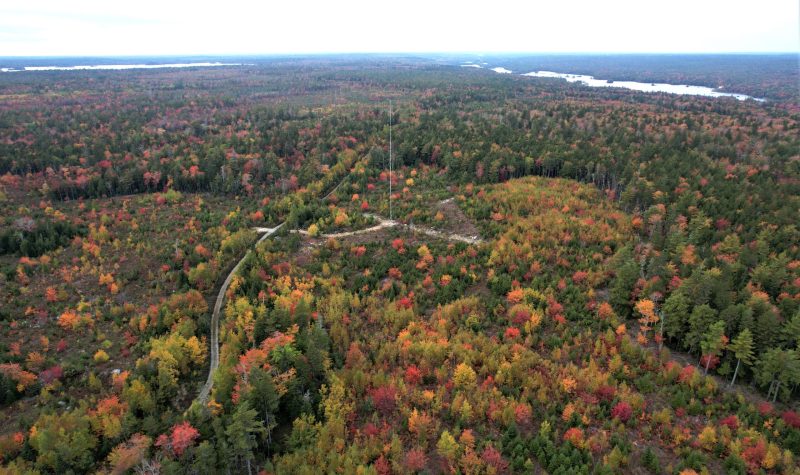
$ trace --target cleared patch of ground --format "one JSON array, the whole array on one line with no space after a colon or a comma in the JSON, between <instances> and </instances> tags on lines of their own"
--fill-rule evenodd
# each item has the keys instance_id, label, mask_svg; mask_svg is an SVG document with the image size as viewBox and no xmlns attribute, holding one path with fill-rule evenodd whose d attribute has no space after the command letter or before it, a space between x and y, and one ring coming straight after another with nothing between
<instances>
[{"instance_id":1,"label":"cleared patch of ground","mask_svg":"<svg viewBox=\"0 0 800 475\"><path fill-rule=\"evenodd\" d=\"M450 198L436 203L435 208L438 214L440 212L443 219L440 221L434 221L436 223L436 228L448 233L466 236L480 236L480 233L476 225L463 212L456 202L456 198Z\"/></svg>"}]
</instances>

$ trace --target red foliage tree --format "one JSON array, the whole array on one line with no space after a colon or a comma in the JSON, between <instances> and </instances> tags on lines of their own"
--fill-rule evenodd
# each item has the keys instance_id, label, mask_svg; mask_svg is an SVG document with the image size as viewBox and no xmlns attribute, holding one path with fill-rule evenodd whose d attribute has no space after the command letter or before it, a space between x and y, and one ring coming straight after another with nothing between
<instances>
[{"instance_id":1,"label":"red foliage tree","mask_svg":"<svg viewBox=\"0 0 800 475\"><path fill-rule=\"evenodd\" d=\"M767 449L766 443L762 437L757 440L746 437L743 442L744 448L743 448L741 457L748 466L751 473L757 473L761 467L761 463L766 455Z\"/></svg>"},{"instance_id":2,"label":"red foliage tree","mask_svg":"<svg viewBox=\"0 0 800 475\"><path fill-rule=\"evenodd\" d=\"M380 429L371 422L367 422L362 429L362 432L366 437L371 438L377 437L380 433Z\"/></svg>"},{"instance_id":3,"label":"red foliage tree","mask_svg":"<svg viewBox=\"0 0 800 475\"><path fill-rule=\"evenodd\" d=\"M566 431L563 436L564 440L569 442L577 447L582 447L584 440L584 436L583 432L580 428L576 427L572 427Z\"/></svg>"},{"instance_id":4,"label":"red foliage tree","mask_svg":"<svg viewBox=\"0 0 800 475\"><path fill-rule=\"evenodd\" d=\"M514 327L508 327L505 331L504 336L506 340L512 340L518 338L520 335L520 330Z\"/></svg>"},{"instance_id":5,"label":"red foliage tree","mask_svg":"<svg viewBox=\"0 0 800 475\"><path fill-rule=\"evenodd\" d=\"M572 280L575 284L579 284L583 282L587 279L588 275L589 274L585 271L577 271L572 275Z\"/></svg>"},{"instance_id":6,"label":"red foliage tree","mask_svg":"<svg viewBox=\"0 0 800 475\"><path fill-rule=\"evenodd\" d=\"M405 382L411 385L416 385L420 383L422 379L422 374L420 369L415 365L410 365L406 370L404 376Z\"/></svg>"},{"instance_id":7,"label":"red foliage tree","mask_svg":"<svg viewBox=\"0 0 800 475\"><path fill-rule=\"evenodd\" d=\"M507 461L503 458L501 454L498 450L491 446L486 446L483 451L481 457L484 462L490 467L493 467L497 473L503 473L507 472L509 465Z\"/></svg>"},{"instance_id":8,"label":"red foliage tree","mask_svg":"<svg viewBox=\"0 0 800 475\"><path fill-rule=\"evenodd\" d=\"M703 355L700 359L700 363L704 368L707 364L709 369L713 369L717 367L720 361L719 357L715 355ZM710 362L709 360L710 357Z\"/></svg>"},{"instance_id":9,"label":"red foliage tree","mask_svg":"<svg viewBox=\"0 0 800 475\"><path fill-rule=\"evenodd\" d=\"M691 380L696 372L696 368L692 365L686 365L681 371L679 375L679 381L683 382L687 382Z\"/></svg>"},{"instance_id":10,"label":"red foliage tree","mask_svg":"<svg viewBox=\"0 0 800 475\"><path fill-rule=\"evenodd\" d=\"M391 475L391 467L383 454L375 461L374 466L378 474L379 475Z\"/></svg>"},{"instance_id":11,"label":"red foliage tree","mask_svg":"<svg viewBox=\"0 0 800 475\"><path fill-rule=\"evenodd\" d=\"M523 427L527 426L530 422L532 413L531 407L527 404L523 403L517 403L514 409L515 420L518 426Z\"/></svg>"},{"instance_id":12,"label":"red foliage tree","mask_svg":"<svg viewBox=\"0 0 800 475\"><path fill-rule=\"evenodd\" d=\"M397 301L396 304L397 309L411 309L413 306L413 300L409 297L403 297Z\"/></svg>"},{"instance_id":13,"label":"red foliage tree","mask_svg":"<svg viewBox=\"0 0 800 475\"><path fill-rule=\"evenodd\" d=\"M403 254L405 251L404 244L404 240L400 238L397 238L392 241L392 246L399 254Z\"/></svg>"},{"instance_id":14,"label":"red foliage tree","mask_svg":"<svg viewBox=\"0 0 800 475\"><path fill-rule=\"evenodd\" d=\"M53 367L46 369L39 373L38 377L40 382L44 385L49 384L57 380L60 380L63 376L63 369L58 365L53 366Z\"/></svg>"},{"instance_id":15,"label":"red foliage tree","mask_svg":"<svg viewBox=\"0 0 800 475\"><path fill-rule=\"evenodd\" d=\"M794 411L788 410L783 412L781 416L785 423L790 426L794 428L800 428L800 415Z\"/></svg>"},{"instance_id":16,"label":"red foliage tree","mask_svg":"<svg viewBox=\"0 0 800 475\"><path fill-rule=\"evenodd\" d=\"M773 406L768 402L760 402L757 407L758 407L759 413L763 416L767 416L771 415L773 410Z\"/></svg>"},{"instance_id":17,"label":"red foliage tree","mask_svg":"<svg viewBox=\"0 0 800 475\"><path fill-rule=\"evenodd\" d=\"M370 394L374 407L385 416L389 415L395 410L396 404L396 391L394 387L390 386L382 386L373 389Z\"/></svg>"},{"instance_id":18,"label":"red foliage tree","mask_svg":"<svg viewBox=\"0 0 800 475\"><path fill-rule=\"evenodd\" d=\"M427 464L427 457L422 449L415 448L408 451L404 458L404 462L405 468L411 472L421 471Z\"/></svg>"},{"instance_id":19,"label":"red foliage tree","mask_svg":"<svg viewBox=\"0 0 800 475\"><path fill-rule=\"evenodd\" d=\"M172 451L176 456L180 457L185 451L185 450L193 445L195 440L199 437L199 432L187 420L173 426L170 435L164 434L159 437L156 442L156 446L164 447Z\"/></svg>"},{"instance_id":20,"label":"red foliage tree","mask_svg":"<svg viewBox=\"0 0 800 475\"><path fill-rule=\"evenodd\" d=\"M720 421L720 425L729 427L730 429L734 431L738 428L739 424L738 417L735 415L730 415Z\"/></svg>"},{"instance_id":21,"label":"red foliage tree","mask_svg":"<svg viewBox=\"0 0 800 475\"><path fill-rule=\"evenodd\" d=\"M597 388L596 393L597 398L603 401L608 402L612 401L615 395L616 391L613 386L606 385L602 385Z\"/></svg>"},{"instance_id":22,"label":"red foliage tree","mask_svg":"<svg viewBox=\"0 0 800 475\"><path fill-rule=\"evenodd\" d=\"M618 419L623 422L626 422L631 417L632 413L632 408L628 403L623 401L615 405L611 412L612 417Z\"/></svg>"}]
</instances>

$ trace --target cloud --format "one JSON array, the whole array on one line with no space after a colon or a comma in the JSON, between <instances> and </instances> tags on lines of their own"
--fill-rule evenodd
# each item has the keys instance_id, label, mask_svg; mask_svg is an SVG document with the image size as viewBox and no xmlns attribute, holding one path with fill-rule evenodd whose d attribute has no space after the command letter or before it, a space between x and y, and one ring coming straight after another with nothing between
<instances>
[{"instance_id":1,"label":"cloud","mask_svg":"<svg viewBox=\"0 0 800 475\"><path fill-rule=\"evenodd\" d=\"M43 55L268 54L272 53L480 51L487 52L647 52L798 51L798 2L794 0L761 0L757 9L752 2L743 0L603 1L564 0L557 2L407 0L403 2L383 2L356 0L332 1L299 0L295 2L227 0L222 2L143 0L137 2L84 0L67 2L51 0L5 0L0 7L0 56Z\"/></svg>"}]
</instances>

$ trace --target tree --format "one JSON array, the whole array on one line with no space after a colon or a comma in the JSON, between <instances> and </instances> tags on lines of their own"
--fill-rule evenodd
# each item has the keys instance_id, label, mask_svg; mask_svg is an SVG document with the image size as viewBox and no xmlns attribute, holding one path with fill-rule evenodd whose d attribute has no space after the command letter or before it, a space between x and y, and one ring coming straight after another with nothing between
<instances>
[{"instance_id":1,"label":"tree","mask_svg":"<svg viewBox=\"0 0 800 475\"><path fill-rule=\"evenodd\" d=\"M194 460L192 463L192 468L195 473L211 473L216 471L217 467L217 452L211 442L205 440L200 443L194 451Z\"/></svg>"},{"instance_id":2,"label":"tree","mask_svg":"<svg viewBox=\"0 0 800 475\"><path fill-rule=\"evenodd\" d=\"M193 445L195 440L199 437L199 433L188 421L184 421L183 423L175 425L173 428L171 436L171 446L174 453L179 457L190 447Z\"/></svg>"},{"instance_id":3,"label":"tree","mask_svg":"<svg viewBox=\"0 0 800 475\"><path fill-rule=\"evenodd\" d=\"M128 404L130 409L142 415L150 415L155 409L155 403L151 389L149 385L141 379L134 379L127 385L123 391L123 398Z\"/></svg>"},{"instance_id":4,"label":"tree","mask_svg":"<svg viewBox=\"0 0 800 475\"><path fill-rule=\"evenodd\" d=\"M317 393L321 384L325 378L325 373L330 366L329 362L328 351L330 347L330 340L325 330L322 325L320 316L316 324L311 327L307 334L304 364L302 367L298 367L298 371L313 392Z\"/></svg>"},{"instance_id":5,"label":"tree","mask_svg":"<svg viewBox=\"0 0 800 475\"><path fill-rule=\"evenodd\" d=\"M639 266L636 262L633 257L632 251L629 247L625 247L615 256L615 260L619 263L613 283L610 290L609 301L617 312L624 318L630 317L631 313L631 293L639 277Z\"/></svg>"},{"instance_id":6,"label":"tree","mask_svg":"<svg viewBox=\"0 0 800 475\"><path fill-rule=\"evenodd\" d=\"M725 328L725 322L720 320L713 324L708 330L701 344L702 354L706 357L705 374L707 374L712 358L717 356L720 352L727 344L727 338L724 334Z\"/></svg>"},{"instance_id":7,"label":"tree","mask_svg":"<svg viewBox=\"0 0 800 475\"><path fill-rule=\"evenodd\" d=\"M645 337L650 330L651 330L653 325L658 322L659 318L656 314L655 303L649 299L642 299L637 302L635 306L636 311L642 316L638 321L643 326L643 330Z\"/></svg>"},{"instance_id":8,"label":"tree","mask_svg":"<svg viewBox=\"0 0 800 475\"><path fill-rule=\"evenodd\" d=\"M741 363L744 362L746 366L751 366L754 357L753 352L753 339L752 332L746 328L741 331L737 337L735 337L729 346L729 350L732 351L737 359L737 363L732 380L730 384L731 388L734 385Z\"/></svg>"},{"instance_id":9,"label":"tree","mask_svg":"<svg viewBox=\"0 0 800 475\"><path fill-rule=\"evenodd\" d=\"M684 340L684 346L693 351L702 350L701 344L709 328L716 320L716 313L707 303L694 308L691 313L689 318L690 328Z\"/></svg>"},{"instance_id":10,"label":"tree","mask_svg":"<svg viewBox=\"0 0 800 475\"><path fill-rule=\"evenodd\" d=\"M783 333L787 343L791 346L800 347L800 312L792 318L785 326L783 329Z\"/></svg>"},{"instance_id":11,"label":"tree","mask_svg":"<svg viewBox=\"0 0 800 475\"><path fill-rule=\"evenodd\" d=\"M456 387L456 388L468 390L475 386L477 377L475 372L472 367L464 363L460 363L456 368L453 377L453 381Z\"/></svg>"},{"instance_id":12,"label":"tree","mask_svg":"<svg viewBox=\"0 0 800 475\"><path fill-rule=\"evenodd\" d=\"M215 472L217 465L217 454L214 446L208 441L204 441L199 444L195 450L195 455L192 467L195 473L204 473Z\"/></svg>"},{"instance_id":13,"label":"tree","mask_svg":"<svg viewBox=\"0 0 800 475\"><path fill-rule=\"evenodd\" d=\"M373 389L370 393L373 405L383 416L387 417L395 410L396 404L396 399L397 395L396 390L393 386L381 386Z\"/></svg>"},{"instance_id":14,"label":"tree","mask_svg":"<svg viewBox=\"0 0 800 475\"><path fill-rule=\"evenodd\" d=\"M690 302L683 292L678 291L671 294L665 301L662 308L662 316L666 334L670 338L678 338L684 335L689 318L689 308Z\"/></svg>"},{"instance_id":15,"label":"tree","mask_svg":"<svg viewBox=\"0 0 800 475\"><path fill-rule=\"evenodd\" d=\"M93 451L97 444L97 439L91 432L88 419L77 410L59 415L41 415L31 430L30 444L37 452L36 464L41 468L58 473L74 472L81 473L87 473L94 462Z\"/></svg>"},{"instance_id":16,"label":"tree","mask_svg":"<svg viewBox=\"0 0 800 475\"><path fill-rule=\"evenodd\" d=\"M632 407L627 402L621 401L614 406L611 413L612 417L618 419L624 423L632 416Z\"/></svg>"},{"instance_id":17,"label":"tree","mask_svg":"<svg viewBox=\"0 0 800 475\"><path fill-rule=\"evenodd\" d=\"M425 454L424 450L419 448L415 448L410 450L405 454L404 461L405 468L410 472L413 473L420 471L425 468L428 462L427 456Z\"/></svg>"},{"instance_id":18,"label":"tree","mask_svg":"<svg viewBox=\"0 0 800 475\"><path fill-rule=\"evenodd\" d=\"M272 442L270 438L272 429L277 425L275 415L279 405L280 397L270 374L258 367L255 367L251 370L249 378L250 390L247 399L254 409L256 409L260 418L263 422L268 443Z\"/></svg>"},{"instance_id":19,"label":"tree","mask_svg":"<svg viewBox=\"0 0 800 475\"><path fill-rule=\"evenodd\" d=\"M225 432L228 442L234 456L244 461L249 475L252 474L251 462L254 457L253 451L258 446L257 436L265 434L266 430L262 422L258 420L258 414L256 410L251 408L249 402L246 401L238 405Z\"/></svg>"},{"instance_id":20,"label":"tree","mask_svg":"<svg viewBox=\"0 0 800 475\"><path fill-rule=\"evenodd\" d=\"M127 404L119 401L118 396L113 395L98 402L96 409L88 412L88 416L95 432L100 434L109 439L113 439L119 436L122 431L122 419L127 411Z\"/></svg>"},{"instance_id":21,"label":"tree","mask_svg":"<svg viewBox=\"0 0 800 475\"><path fill-rule=\"evenodd\" d=\"M437 444L437 449L440 454L448 460L451 465L455 463L459 455L459 446L454 437L450 433L449 431L445 430L442 433Z\"/></svg>"},{"instance_id":22,"label":"tree","mask_svg":"<svg viewBox=\"0 0 800 475\"><path fill-rule=\"evenodd\" d=\"M130 439L116 446L109 455L107 459L111 468L112 475L121 475L126 473L143 460L147 453L152 443L152 439L145 435L137 433L133 435Z\"/></svg>"},{"instance_id":23,"label":"tree","mask_svg":"<svg viewBox=\"0 0 800 475\"><path fill-rule=\"evenodd\" d=\"M773 403L776 399L781 385L787 385L791 383L800 381L800 360L796 350L788 350L777 348L772 348L764 353L758 363L758 370L756 374L756 379L758 383L763 385L769 382L769 387L767 398L772 396Z\"/></svg>"}]
</instances>

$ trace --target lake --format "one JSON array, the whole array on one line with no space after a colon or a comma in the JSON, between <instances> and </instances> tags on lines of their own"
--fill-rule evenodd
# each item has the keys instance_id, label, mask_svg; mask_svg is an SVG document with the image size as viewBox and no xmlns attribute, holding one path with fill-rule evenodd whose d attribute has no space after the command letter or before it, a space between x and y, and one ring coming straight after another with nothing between
<instances>
[{"instance_id":1,"label":"lake","mask_svg":"<svg viewBox=\"0 0 800 475\"><path fill-rule=\"evenodd\" d=\"M567 80L569 82L578 83L592 87L612 87L623 88L643 92L664 92L673 94L694 95L710 97L733 97L739 100L753 99L760 102L764 102L764 99L756 98L743 94L724 92L708 87L703 86L685 85L680 85L661 83L646 83L630 81L614 81L597 79L592 76L585 75L567 74L548 71L538 71L526 73L521 75L530 77L553 78L559 78Z\"/></svg>"},{"instance_id":2,"label":"lake","mask_svg":"<svg viewBox=\"0 0 800 475\"><path fill-rule=\"evenodd\" d=\"M156 64L110 64L88 65L60 66L26 66L21 69L9 68L0 68L0 72L42 71L65 71L88 70L116 70L139 69L176 68L203 67L238 66L245 65L241 63L200 62L199 62L194 63L178 63Z\"/></svg>"}]
</instances>

